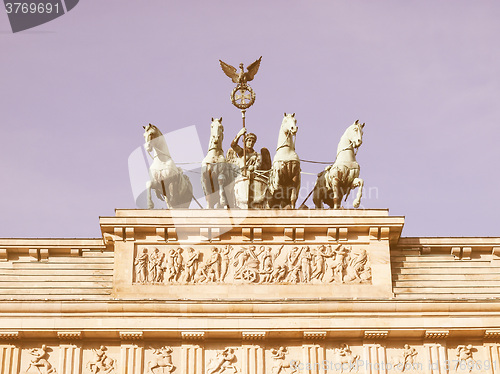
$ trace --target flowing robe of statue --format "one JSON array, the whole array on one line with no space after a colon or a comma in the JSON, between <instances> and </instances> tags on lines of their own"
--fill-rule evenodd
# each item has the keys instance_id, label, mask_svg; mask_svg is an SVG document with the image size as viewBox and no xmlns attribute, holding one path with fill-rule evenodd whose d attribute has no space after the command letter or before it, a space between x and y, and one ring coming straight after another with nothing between
<instances>
[{"instance_id":1,"label":"flowing robe of statue","mask_svg":"<svg viewBox=\"0 0 500 374\"><path fill-rule=\"evenodd\" d=\"M266 204L266 198L268 178L268 172L271 167L271 160L269 152L266 148L262 148L260 154L253 148L257 140L257 136L252 133L246 134L246 129L242 128L231 143L231 148L227 151L226 159L239 167L240 171L239 175L235 182L235 195L237 207L244 209L249 208L263 208ZM243 148L238 144L239 140L244 135Z\"/></svg>"}]
</instances>

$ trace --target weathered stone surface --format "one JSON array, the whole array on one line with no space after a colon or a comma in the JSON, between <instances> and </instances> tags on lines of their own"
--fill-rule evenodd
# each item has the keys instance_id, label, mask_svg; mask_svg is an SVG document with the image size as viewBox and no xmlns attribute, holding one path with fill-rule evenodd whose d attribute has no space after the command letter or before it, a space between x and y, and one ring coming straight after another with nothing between
<instances>
[{"instance_id":1,"label":"weathered stone surface","mask_svg":"<svg viewBox=\"0 0 500 374\"><path fill-rule=\"evenodd\" d=\"M404 219L390 216L386 210L245 211L205 210L118 210L115 217L101 217L102 239L0 239L0 372L5 374L34 373L79 373L291 374L295 372L388 374L392 371L434 374L496 373L500 368L500 303L497 298L500 290L499 238L400 238ZM273 271L285 267L285 277L278 281ZM205 279L194 280L199 268L205 269ZM369 268L371 277L361 278Z\"/></svg>"}]
</instances>

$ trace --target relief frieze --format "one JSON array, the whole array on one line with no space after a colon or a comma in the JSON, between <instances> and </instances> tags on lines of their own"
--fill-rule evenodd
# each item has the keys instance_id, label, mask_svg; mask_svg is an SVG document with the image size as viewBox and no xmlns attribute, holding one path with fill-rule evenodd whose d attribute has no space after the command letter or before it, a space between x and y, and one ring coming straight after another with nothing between
<instances>
[{"instance_id":1,"label":"relief frieze","mask_svg":"<svg viewBox=\"0 0 500 374\"><path fill-rule=\"evenodd\" d=\"M116 359L109 357L106 352L107 350L106 346L101 346L97 349L92 349L93 354L93 358L87 362L86 366L89 373L94 374L115 374Z\"/></svg>"},{"instance_id":2,"label":"relief frieze","mask_svg":"<svg viewBox=\"0 0 500 374\"><path fill-rule=\"evenodd\" d=\"M167 346L164 346L158 349L154 349L153 352L154 358L147 363L147 374L169 374L173 373L176 368L172 362L172 353L173 351L171 347Z\"/></svg>"},{"instance_id":3,"label":"relief frieze","mask_svg":"<svg viewBox=\"0 0 500 374\"><path fill-rule=\"evenodd\" d=\"M239 372L239 371L235 364L237 360L235 353L233 348L227 348L223 350L216 353L216 357L210 360L207 366L206 374L221 374L226 372L228 373L235 374Z\"/></svg>"},{"instance_id":4,"label":"relief frieze","mask_svg":"<svg viewBox=\"0 0 500 374\"><path fill-rule=\"evenodd\" d=\"M181 245L137 246L133 262L133 284L212 284L216 283L235 284L342 284L371 283L371 268L368 252L363 248L337 244L339 245L279 245L263 246L246 245L224 246L202 245L189 246Z\"/></svg>"},{"instance_id":5,"label":"relief frieze","mask_svg":"<svg viewBox=\"0 0 500 374\"><path fill-rule=\"evenodd\" d=\"M336 340L326 340L314 343L308 340L287 344L286 340L264 340L257 342L244 341L241 345L229 343L219 339L206 341L200 345L190 342L170 340L168 344L160 339L152 341L153 345L145 344L121 346L115 342L97 347L84 341L76 344L49 347L42 344L40 348L21 345L17 347L10 345L3 347L4 357L13 359L4 360L1 373L40 374L111 374L126 373L149 374L257 374L261 373L276 374L325 373L335 374L360 373L384 374L395 373L424 374L428 373L461 374L480 374L495 373L499 370L498 355L500 344L488 342L484 345L463 344L450 346L413 340L411 345L400 341L383 343L365 342L350 340L349 343Z\"/></svg>"},{"instance_id":6,"label":"relief frieze","mask_svg":"<svg viewBox=\"0 0 500 374\"><path fill-rule=\"evenodd\" d=\"M49 353L48 353L50 349L46 345L42 345L41 348L33 348L28 351L31 356L31 358L26 370L24 373L27 374L33 373L44 374L56 374L57 372L53 365L49 361Z\"/></svg>"}]
</instances>

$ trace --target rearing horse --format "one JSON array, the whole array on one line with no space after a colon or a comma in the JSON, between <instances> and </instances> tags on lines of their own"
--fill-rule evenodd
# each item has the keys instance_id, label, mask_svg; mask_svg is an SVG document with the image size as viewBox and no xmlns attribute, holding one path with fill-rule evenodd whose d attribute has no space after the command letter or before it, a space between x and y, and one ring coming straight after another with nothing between
<instances>
[{"instance_id":1,"label":"rearing horse","mask_svg":"<svg viewBox=\"0 0 500 374\"><path fill-rule=\"evenodd\" d=\"M276 153L274 157L271 171L269 179L269 208L292 208L294 210L300 187L300 163L299 158L295 150L295 137L298 130L297 121L294 114L285 114L280 129Z\"/></svg>"},{"instance_id":2,"label":"rearing horse","mask_svg":"<svg viewBox=\"0 0 500 374\"><path fill-rule=\"evenodd\" d=\"M193 191L191 183L188 177L182 173L182 169L178 168L173 161L170 155L167 144L161 132L156 126L150 124L144 127L145 148L150 155L154 148L155 154L149 170L150 180L146 183L148 207L150 209L155 208L151 196L151 188L155 189L157 196L160 200L165 200L168 209L177 208L186 208L190 205L193 195Z\"/></svg>"},{"instance_id":3,"label":"rearing horse","mask_svg":"<svg viewBox=\"0 0 500 374\"><path fill-rule=\"evenodd\" d=\"M359 207L362 195L362 189L365 182L359 178L360 167L356 160L356 154L358 149L361 145L364 125L357 120L350 126L349 126L341 138L337 150L337 154L335 162L319 174L314 189L313 200L316 208L322 208L323 202L327 204L334 209L340 209L343 196L346 200L351 190L358 187L358 192L353 204L355 208Z\"/></svg>"},{"instance_id":4,"label":"rearing horse","mask_svg":"<svg viewBox=\"0 0 500 374\"><path fill-rule=\"evenodd\" d=\"M223 133L224 129L222 125L222 117L219 119L212 118L209 147L206 157L202 160L201 181L207 203L207 208L212 210L216 204L218 208L230 208L233 204L233 197L232 188L226 188L234 179L230 164L227 163L222 149Z\"/></svg>"}]
</instances>

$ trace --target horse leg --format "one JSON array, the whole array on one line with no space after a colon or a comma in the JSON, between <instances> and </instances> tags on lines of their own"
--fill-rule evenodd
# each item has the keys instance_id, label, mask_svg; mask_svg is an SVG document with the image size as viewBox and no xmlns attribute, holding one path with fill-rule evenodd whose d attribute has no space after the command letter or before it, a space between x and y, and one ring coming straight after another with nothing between
<instances>
[{"instance_id":1,"label":"horse leg","mask_svg":"<svg viewBox=\"0 0 500 374\"><path fill-rule=\"evenodd\" d=\"M167 209L171 209L172 207L169 200L170 200L168 195L167 194L167 189L163 180L162 179L161 184L164 197L167 207ZM173 184L169 184L168 188L169 190L171 189L172 185ZM170 193L172 191L169 191L169 192Z\"/></svg>"},{"instance_id":2,"label":"horse leg","mask_svg":"<svg viewBox=\"0 0 500 374\"><path fill-rule=\"evenodd\" d=\"M291 209L295 209L296 202L298 198L298 188L294 187L291 188L290 201L290 205Z\"/></svg>"},{"instance_id":3,"label":"horse leg","mask_svg":"<svg viewBox=\"0 0 500 374\"><path fill-rule=\"evenodd\" d=\"M153 361L149 361L148 364L148 373L155 374L153 371L153 369L159 367L158 363Z\"/></svg>"},{"instance_id":4,"label":"horse leg","mask_svg":"<svg viewBox=\"0 0 500 374\"><path fill-rule=\"evenodd\" d=\"M222 208L229 208L229 207L225 192L224 187L226 183L226 178L225 174L221 172L218 176L218 180L219 200L219 207Z\"/></svg>"},{"instance_id":5,"label":"horse leg","mask_svg":"<svg viewBox=\"0 0 500 374\"><path fill-rule=\"evenodd\" d=\"M207 168L208 167L204 165L202 166L201 177L201 183L203 191L205 196L206 202L206 208L204 209L210 209L209 200L209 196L208 198L209 193L207 187L208 189L208 184L206 175L208 171Z\"/></svg>"},{"instance_id":6,"label":"horse leg","mask_svg":"<svg viewBox=\"0 0 500 374\"><path fill-rule=\"evenodd\" d=\"M323 207L322 201L325 200L321 198L322 188L319 184L319 178L318 178L313 189L313 202L316 209L322 209Z\"/></svg>"},{"instance_id":7,"label":"horse leg","mask_svg":"<svg viewBox=\"0 0 500 374\"><path fill-rule=\"evenodd\" d=\"M215 192L215 188L213 178L212 167L211 165L207 165L208 183L209 190L209 194L206 196L207 204L207 208L212 210L217 203L215 200L214 196Z\"/></svg>"},{"instance_id":8,"label":"horse leg","mask_svg":"<svg viewBox=\"0 0 500 374\"><path fill-rule=\"evenodd\" d=\"M154 203L153 203L151 195L152 183L153 182L149 181L146 183L147 199L147 205L148 209L153 209L154 207Z\"/></svg>"},{"instance_id":9,"label":"horse leg","mask_svg":"<svg viewBox=\"0 0 500 374\"><path fill-rule=\"evenodd\" d=\"M362 195L362 191L364 184L364 183L363 179L357 178L353 179L352 188L356 188L357 186L358 190L357 195L353 203L353 205L356 209L357 208L359 207Z\"/></svg>"},{"instance_id":10,"label":"horse leg","mask_svg":"<svg viewBox=\"0 0 500 374\"><path fill-rule=\"evenodd\" d=\"M291 181L290 201L290 205L291 209L295 209L296 203L298 196L300 188L300 167L297 163L293 162L289 164L288 169L288 173L292 176Z\"/></svg>"},{"instance_id":11,"label":"horse leg","mask_svg":"<svg viewBox=\"0 0 500 374\"><path fill-rule=\"evenodd\" d=\"M338 183L338 180L334 180L332 184L333 198L333 209L340 209L341 205L342 196L340 192L340 187Z\"/></svg>"}]
</instances>

